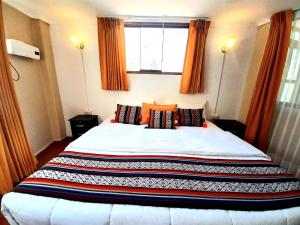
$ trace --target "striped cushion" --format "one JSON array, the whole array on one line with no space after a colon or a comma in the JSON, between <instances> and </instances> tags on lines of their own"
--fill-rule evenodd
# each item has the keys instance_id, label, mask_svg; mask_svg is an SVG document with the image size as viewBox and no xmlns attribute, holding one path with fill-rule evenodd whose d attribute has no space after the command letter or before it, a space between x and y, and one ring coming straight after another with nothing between
<instances>
[{"instance_id":1,"label":"striped cushion","mask_svg":"<svg viewBox=\"0 0 300 225\"><path fill-rule=\"evenodd\" d=\"M147 129L148 128L163 129L175 129L175 112L173 111L166 111L150 110L150 116Z\"/></svg>"},{"instance_id":2,"label":"striped cushion","mask_svg":"<svg viewBox=\"0 0 300 225\"><path fill-rule=\"evenodd\" d=\"M178 125L181 126L189 126L202 127L203 125L204 120L203 115L203 109L183 109L179 108L177 109L178 121Z\"/></svg>"},{"instance_id":3,"label":"striped cushion","mask_svg":"<svg viewBox=\"0 0 300 225\"><path fill-rule=\"evenodd\" d=\"M140 125L140 119L141 107L139 106L132 106L117 104L117 109L115 117L115 121L121 123L129 124Z\"/></svg>"}]
</instances>

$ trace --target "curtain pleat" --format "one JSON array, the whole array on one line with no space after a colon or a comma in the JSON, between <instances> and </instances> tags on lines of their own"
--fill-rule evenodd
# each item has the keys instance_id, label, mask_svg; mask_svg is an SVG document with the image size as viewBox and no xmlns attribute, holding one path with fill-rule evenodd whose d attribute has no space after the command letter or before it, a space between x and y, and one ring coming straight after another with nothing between
<instances>
[{"instance_id":1,"label":"curtain pleat","mask_svg":"<svg viewBox=\"0 0 300 225\"><path fill-rule=\"evenodd\" d=\"M190 21L189 27L188 40L186 50L184 66L182 76L180 89L180 93L191 94L200 93L204 93L204 73L205 55L205 51L206 39L210 25L210 21L200 20Z\"/></svg>"},{"instance_id":2,"label":"curtain pleat","mask_svg":"<svg viewBox=\"0 0 300 225\"><path fill-rule=\"evenodd\" d=\"M268 153L273 159L273 160L289 170L289 172L294 173L300 178L300 136L299 138L300 130L300 31L300 15L299 19L295 19L293 23L293 29L291 37L290 45L284 71L279 94L278 96L269 139L270 145L269 143Z\"/></svg>"},{"instance_id":3,"label":"curtain pleat","mask_svg":"<svg viewBox=\"0 0 300 225\"><path fill-rule=\"evenodd\" d=\"M107 18L98 18L98 32L99 50L99 54L101 74L101 79L102 89L107 90L113 90L128 91L128 85L126 67L125 44L124 24L123 20L119 19Z\"/></svg>"},{"instance_id":4,"label":"curtain pleat","mask_svg":"<svg viewBox=\"0 0 300 225\"><path fill-rule=\"evenodd\" d=\"M269 132L272 120L272 116L276 105L276 100L280 86L282 76L287 54L291 31L291 27L293 14L291 10L277 13L272 16L269 34L259 72L256 84L250 105L249 111L247 117L247 128L245 134L245 140L264 151L267 149Z\"/></svg>"},{"instance_id":5,"label":"curtain pleat","mask_svg":"<svg viewBox=\"0 0 300 225\"><path fill-rule=\"evenodd\" d=\"M0 1L0 42L0 183L0 194L3 194L11 190L14 182L18 182L33 172L36 168L36 160L32 153L31 146L29 145L23 124L21 114L13 84L6 47L3 21L2 6L2 2Z\"/></svg>"},{"instance_id":6,"label":"curtain pleat","mask_svg":"<svg viewBox=\"0 0 300 225\"><path fill-rule=\"evenodd\" d=\"M9 157L9 154L7 145L3 136L3 130L1 124L0 125L0 171L0 182L1 186L0 189L0 193L1 195L11 190L13 186L13 182L12 177L17 177L17 175L14 169L12 168L10 169L9 165L13 165L13 163L11 157Z\"/></svg>"}]
</instances>

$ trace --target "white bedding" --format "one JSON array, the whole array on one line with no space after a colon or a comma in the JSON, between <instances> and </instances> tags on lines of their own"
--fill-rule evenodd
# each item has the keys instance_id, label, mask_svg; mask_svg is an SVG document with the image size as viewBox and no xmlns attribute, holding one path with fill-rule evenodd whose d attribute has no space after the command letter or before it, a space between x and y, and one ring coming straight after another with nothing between
<instances>
[{"instance_id":1,"label":"white bedding","mask_svg":"<svg viewBox=\"0 0 300 225\"><path fill-rule=\"evenodd\" d=\"M259 150L248 144L229 132L225 132L212 123L208 122L208 128L188 127L180 127L175 130L167 129L145 129L145 125L137 126L117 123L113 124L108 121L110 120L105 120L101 125L92 129L87 133L83 135L68 146L66 150L90 152L91 153L120 154L138 154L149 155L153 154L166 155L174 155L200 157L213 158L242 159L251 159L270 160L270 158Z\"/></svg>"},{"instance_id":2,"label":"white bedding","mask_svg":"<svg viewBox=\"0 0 300 225\"><path fill-rule=\"evenodd\" d=\"M251 212L227 210L197 209L172 208L114 204L86 203L53 198L16 193L12 192L5 195L2 200L2 212L11 224L30 225L75 225L79 224L100 225L185 225L223 224L228 225L256 225L300 225L300 207L259 212ZM108 119L99 126L94 128L67 146L66 151L77 151L94 153L117 154L161 154L200 157L235 159L254 159L269 160L268 156L230 133L223 131L211 123L208 123L208 128L201 128L181 127L176 130L164 130L144 129L144 126L139 126L120 124L111 124Z\"/></svg>"}]
</instances>

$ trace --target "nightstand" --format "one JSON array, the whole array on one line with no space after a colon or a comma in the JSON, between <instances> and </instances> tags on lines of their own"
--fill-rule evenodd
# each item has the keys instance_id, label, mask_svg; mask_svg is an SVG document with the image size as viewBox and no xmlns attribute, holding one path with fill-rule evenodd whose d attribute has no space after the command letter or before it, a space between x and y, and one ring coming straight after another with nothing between
<instances>
[{"instance_id":1,"label":"nightstand","mask_svg":"<svg viewBox=\"0 0 300 225\"><path fill-rule=\"evenodd\" d=\"M244 137L245 132L246 128L246 125L236 120L219 119L215 119L214 122L215 126L216 125L225 131L228 131L237 136L241 138L242 140Z\"/></svg>"},{"instance_id":2,"label":"nightstand","mask_svg":"<svg viewBox=\"0 0 300 225\"><path fill-rule=\"evenodd\" d=\"M73 138L75 139L77 138L86 132L93 127L97 126L98 124L98 116L96 115L78 115L74 117L70 119L69 119L71 127L72 133Z\"/></svg>"}]
</instances>

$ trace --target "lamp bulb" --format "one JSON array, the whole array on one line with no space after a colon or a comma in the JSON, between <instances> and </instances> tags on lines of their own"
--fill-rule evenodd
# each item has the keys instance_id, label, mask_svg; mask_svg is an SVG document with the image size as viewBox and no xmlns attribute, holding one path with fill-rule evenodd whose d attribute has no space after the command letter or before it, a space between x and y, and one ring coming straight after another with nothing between
<instances>
[{"instance_id":1,"label":"lamp bulb","mask_svg":"<svg viewBox=\"0 0 300 225\"><path fill-rule=\"evenodd\" d=\"M235 39L231 38L229 38L225 40L221 49L221 52L224 53L228 53L233 47L235 43Z\"/></svg>"},{"instance_id":2,"label":"lamp bulb","mask_svg":"<svg viewBox=\"0 0 300 225\"><path fill-rule=\"evenodd\" d=\"M76 36L71 36L70 38L73 44L78 48L82 50L84 47L84 43Z\"/></svg>"}]
</instances>

